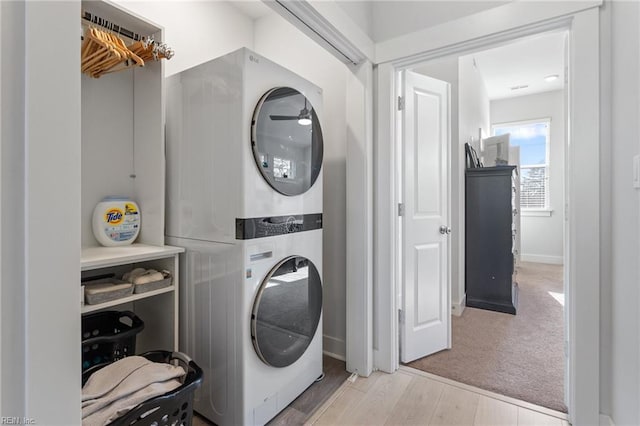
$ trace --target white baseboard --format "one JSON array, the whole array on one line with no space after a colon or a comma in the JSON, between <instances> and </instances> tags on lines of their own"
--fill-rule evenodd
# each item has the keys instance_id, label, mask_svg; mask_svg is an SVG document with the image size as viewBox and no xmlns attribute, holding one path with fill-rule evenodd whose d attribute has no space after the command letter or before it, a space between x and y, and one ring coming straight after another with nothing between
<instances>
[{"instance_id":1,"label":"white baseboard","mask_svg":"<svg viewBox=\"0 0 640 426\"><path fill-rule=\"evenodd\" d=\"M521 254L520 259L521 262L532 262L537 263L556 264L563 265L564 261L562 256L550 256L546 255L526 254Z\"/></svg>"},{"instance_id":2,"label":"white baseboard","mask_svg":"<svg viewBox=\"0 0 640 426\"><path fill-rule=\"evenodd\" d=\"M454 302L452 305L452 312L451 310L452 315L461 316L466 306L466 294L465 294L460 301L456 303Z\"/></svg>"},{"instance_id":3,"label":"white baseboard","mask_svg":"<svg viewBox=\"0 0 640 426\"><path fill-rule=\"evenodd\" d=\"M600 426L615 426L614 422L613 421L609 416L602 414L600 414Z\"/></svg>"},{"instance_id":4,"label":"white baseboard","mask_svg":"<svg viewBox=\"0 0 640 426\"><path fill-rule=\"evenodd\" d=\"M344 361L346 356L346 345L345 341L328 335L323 335L323 353L324 353L330 356Z\"/></svg>"},{"instance_id":5,"label":"white baseboard","mask_svg":"<svg viewBox=\"0 0 640 426\"><path fill-rule=\"evenodd\" d=\"M324 349L323 354L327 356L341 361L346 362L346 357L339 355L325 350Z\"/></svg>"}]
</instances>

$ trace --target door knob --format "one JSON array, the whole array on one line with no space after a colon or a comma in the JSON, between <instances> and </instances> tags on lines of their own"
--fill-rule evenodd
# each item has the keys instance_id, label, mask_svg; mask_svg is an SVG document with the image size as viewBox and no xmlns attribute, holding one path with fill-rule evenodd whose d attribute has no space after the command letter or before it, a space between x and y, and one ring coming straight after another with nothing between
<instances>
[{"instance_id":1,"label":"door knob","mask_svg":"<svg viewBox=\"0 0 640 426\"><path fill-rule=\"evenodd\" d=\"M450 234L451 232L451 228L447 226L441 225L439 231L440 229L440 233L444 235L446 234Z\"/></svg>"}]
</instances>

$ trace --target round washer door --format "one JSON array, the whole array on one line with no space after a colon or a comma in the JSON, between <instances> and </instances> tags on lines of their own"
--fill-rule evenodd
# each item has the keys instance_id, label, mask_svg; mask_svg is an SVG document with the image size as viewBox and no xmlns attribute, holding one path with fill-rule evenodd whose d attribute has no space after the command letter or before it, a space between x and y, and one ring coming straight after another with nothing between
<instances>
[{"instance_id":1,"label":"round washer door","mask_svg":"<svg viewBox=\"0 0 640 426\"><path fill-rule=\"evenodd\" d=\"M284 87L270 89L260 100L254 112L251 133L251 141L255 162L263 178L278 192L290 196L299 195L309 190L315 182L320 172L323 158L323 139L320 124L314 108L306 97L295 89Z\"/></svg>"},{"instance_id":2,"label":"round washer door","mask_svg":"<svg viewBox=\"0 0 640 426\"><path fill-rule=\"evenodd\" d=\"M251 331L252 341L256 352L262 361L273 367L285 367L291 365L302 356L311 342L317 329L321 313L322 303L322 288L320 276L315 266L309 259L298 256L291 256L283 260L272 269L260 286L254 303L251 320Z\"/></svg>"}]
</instances>

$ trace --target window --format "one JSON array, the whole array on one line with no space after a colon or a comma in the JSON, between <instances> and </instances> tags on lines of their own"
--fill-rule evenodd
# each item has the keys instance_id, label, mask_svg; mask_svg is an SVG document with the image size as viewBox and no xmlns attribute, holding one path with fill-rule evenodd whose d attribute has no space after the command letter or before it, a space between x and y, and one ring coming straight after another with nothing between
<instances>
[{"instance_id":1,"label":"window","mask_svg":"<svg viewBox=\"0 0 640 426\"><path fill-rule=\"evenodd\" d=\"M494 136L510 133L510 146L520 146L520 181L521 191L520 195L521 209L526 210L549 210L549 138L550 118L532 121L497 124L492 126Z\"/></svg>"},{"instance_id":2,"label":"window","mask_svg":"<svg viewBox=\"0 0 640 426\"><path fill-rule=\"evenodd\" d=\"M292 166L292 161L290 160L282 159L274 156L273 167L273 173L275 178L286 179L295 179L295 172Z\"/></svg>"}]
</instances>

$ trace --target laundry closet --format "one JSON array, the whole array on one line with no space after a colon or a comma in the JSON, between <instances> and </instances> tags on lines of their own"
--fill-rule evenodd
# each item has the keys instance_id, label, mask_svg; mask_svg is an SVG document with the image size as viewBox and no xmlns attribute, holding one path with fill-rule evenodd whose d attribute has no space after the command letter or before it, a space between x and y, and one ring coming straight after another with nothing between
<instances>
[{"instance_id":1,"label":"laundry closet","mask_svg":"<svg viewBox=\"0 0 640 426\"><path fill-rule=\"evenodd\" d=\"M171 58L174 52L163 42L163 28L109 2L82 2L81 89L81 160L81 267L82 418L83 424L161 424L190 425L193 418L193 397L202 380L202 370L188 355L179 351L179 321L180 255L185 249L165 245L165 100L164 60Z\"/></svg>"},{"instance_id":2,"label":"laundry closet","mask_svg":"<svg viewBox=\"0 0 640 426\"><path fill-rule=\"evenodd\" d=\"M165 162L164 143L164 84L163 61L145 61L144 66L135 66L95 78L83 74L81 78L82 112L81 118L82 140L81 230L82 244L81 268L83 281L89 278L113 275L120 277L133 268L148 268L170 271L173 277L172 285L158 290L136 294L99 304L85 304L82 308L83 315L106 309L131 311L144 320L144 328L137 337L136 353L160 348L178 350L178 290L179 285L178 256L182 249L164 245ZM109 196L125 196L137 202L141 212L140 231L134 244L116 247L103 247L97 242L92 229L93 208L104 198ZM151 36L160 43L163 39L163 29L110 3L89 1L82 3L83 16L78 21L85 29L93 27L112 32L132 43L138 38Z\"/></svg>"},{"instance_id":3,"label":"laundry closet","mask_svg":"<svg viewBox=\"0 0 640 426\"><path fill-rule=\"evenodd\" d=\"M322 90L292 72L245 48L165 79L163 60L147 60L141 67L135 54L131 61L108 70L95 65L95 57L82 45L82 250L81 265L83 285L83 369L151 350L183 351L202 367L204 382L193 404L200 413L219 424L265 424L322 375L322 157ZM104 247L97 240L94 208L112 195L136 202L141 216L139 236L132 245ZM163 42L162 28L109 2L84 2L83 9L84 28L101 27L135 45L143 38ZM86 324L107 310L123 313L117 326L132 335L137 324L142 321L130 343L119 343L106 359L94 347L94 330ZM91 299L89 292L112 278L117 286L139 270L161 271L167 277L163 286L137 293L141 285L132 281L134 293L105 301ZM100 38L85 30L85 36L100 45Z\"/></svg>"}]
</instances>

